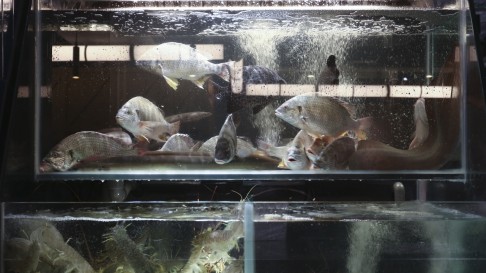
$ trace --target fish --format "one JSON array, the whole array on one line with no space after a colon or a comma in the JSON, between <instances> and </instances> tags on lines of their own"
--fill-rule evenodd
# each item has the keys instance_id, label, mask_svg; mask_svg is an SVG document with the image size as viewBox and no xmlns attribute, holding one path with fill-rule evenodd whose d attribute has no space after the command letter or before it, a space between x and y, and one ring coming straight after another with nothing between
<instances>
[{"instance_id":1,"label":"fish","mask_svg":"<svg viewBox=\"0 0 486 273\"><path fill-rule=\"evenodd\" d=\"M237 143L236 126L233 120L233 114L229 114L226 119L220 130L217 140L215 148L214 157L216 164L224 164L228 163L233 160L236 154L237 148Z\"/></svg>"},{"instance_id":2,"label":"fish","mask_svg":"<svg viewBox=\"0 0 486 273\"><path fill-rule=\"evenodd\" d=\"M275 115L290 124L300 129L305 131L313 137L320 137L323 135L336 138L346 132L351 130L356 132L359 137L365 135L365 131L371 127L372 123L372 117L367 117L356 120L352 118L349 108L345 103L335 98L329 97L319 96L319 92L314 92L296 96L286 101L275 110Z\"/></svg>"},{"instance_id":3,"label":"fish","mask_svg":"<svg viewBox=\"0 0 486 273\"><path fill-rule=\"evenodd\" d=\"M319 169L336 170L341 170L347 168L349 159L356 149L355 146L355 142L352 138L348 137L341 137L334 140L322 149L322 151L318 154L317 158L312 161L314 166Z\"/></svg>"},{"instance_id":4,"label":"fish","mask_svg":"<svg viewBox=\"0 0 486 273\"><path fill-rule=\"evenodd\" d=\"M414 149L423 144L423 143L427 138L429 134L429 126L428 119L425 106L425 98L419 98L414 105L414 115L415 131L413 135L413 139L409 146L408 150Z\"/></svg>"},{"instance_id":5,"label":"fish","mask_svg":"<svg viewBox=\"0 0 486 273\"><path fill-rule=\"evenodd\" d=\"M210 112L199 111L195 111L193 112L189 112L176 114L168 116L165 117L165 120L170 123L179 122L183 123L184 122L194 122L211 116L213 114Z\"/></svg>"},{"instance_id":6,"label":"fish","mask_svg":"<svg viewBox=\"0 0 486 273\"><path fill-rule=\"evenodd\" d=\"M252 157L260 158L261 157L266 158L264 152L260 150L252 144L250 140L246 139L245 137L237 136L236 152L235 156L242 159ZM213 136L207 140L199 147L195 151L214 157L215 155L215 149L217 141L219 136Z\"/></svg>"},{"instance_id":7,"label":"fish","mask_svg":"<svg viewBox=\"0 0 486 273\"><path fill-rule=\"evenodd\" d=\"M159 151L166 152L190 152L196 148L195 145L199 144L188 135L186 134L182 134L178 133L171 136Z\"/></svg>"},{"instance_id":8,"label":"fish","mask_svg":"<svg viewBox=\"0 0 486 273\"><path fill-rule=\"evenodd\" d=\"M192 82L197 86L202 89L205 82L211 75L217 75L227 82L230 82L230 77L231 69L234 65L234 61L230 61L217 64L210 62L207 57L190 46L185 44L173 42L168 42L157 45L146 51L136 60L136 64L146 70L159 75L163 76L167 83L172 89L177 90L180 79L188 80Z\"/></svg>"},{"instance_id":9,"label":"fish","mask_svg":"<svg viewBox=\"0 0 486 273\"><path fill-rule=\"evenodd\" d=\"M308 147L312 144L313 140L311 136L307 134L304 130L300 130L294 138L290 146L287 151L286 155L283 160L284 166L292 170L308 170L311 166L311 162L307 156L306 151L307 147Z\"/></svg>"},{"instance_id":10,"label":"fish","mask_svg":"<svg viewBox=\"0 0 486 273\"><path fill-rule=\"evenodd\" d=\"M122 128L117 127L115 128L108 128L100 130L97 131L104 134L116 138L120 140L124 143L128 145L133 144L132 138L131 138L130 134L123 130Z\"/></svg>"},{"instance_id":11,"label":"fish","mask_svg":"<svg viewBox=\"0 0 486 273\"><path fill-rule=\"evenodd\" d=\"M133 156L143 154L143 147L135 145L128 145L116 138L94 131L80 131L65 138L51 149L48 153L42 160L40 166L40 172L57 171L66 171L83 161L88 161L120 156Z\"/></svg>"},{"instance_id":12,"label":"fish","mask_svg":"<svg viewBox=\"0 0 486 273\"><path fill-rule=\"evenodd\" d=\"M163 113L158 107L149 100L141 96L137 96L126 102L118 111L116 115L116 120L119 125L134 135L137 139L141 140L144 139L148 141L150 139L154 140L158 142L167 140L168 137L178 132L180 127L180 121L170 123L165 120Z\"/></svg>"},{"instance_id":13,"label":"fish","mask_svg":"<svg viewBox=\"0 0 486 273\"><path fill-rule=\"evenodd\" d=\"M243 90L239 93L235 93L231 88L231 86L225 87L216 86L215 96L217 100L225 100L227 103L227 113L233 113L243 109L250 109L253 114L257 114L270 103L276 99L276 96L268 95L249 95L247 92L247 86L253 84L286 84L286 81L275 71L265 67L255 65L243 66Z\"/></svg>"},{"instance_id":14,"label":"fish","mask_svg":"<svg viewBox=\"0 0 486 273\"><path fill-rule=\"evenodd\" d=\"M258 145L257 146L264 151L270 156L276 157L282 160L279 165L280 168L287 168L293 170L306 170L311 168L312 163L308 157L306 151L313 143L313 138L303 130L300 130L296 135L291 142L283 146L278 146L276 147L262 141L257 141Z\"/></svg>"},{"instance_id":15,"label":"fish","mask_svg":"<svg viewBox=\"0 0 486 273\"><path fill-rule=\"evenodd\" d=\"M306 150L306 154L309 159L313 162L314 162L318 159L319 155L326 146L331 142L332 142L332 138L325 136L323 136L318 138L314 138L313 142L312 143Z\"/></svg>"},{"instance_id":16,"label":"fish","mask_svg":"<svg viewBox=\"0 0 486 273\"><path fill-rule=\"evenodd\" d=\"M318 84L323 85L335 85L339 84L339 78L340 72L336 65L336 58L334 55L330 55L327 59L325 68L322 71L319 76L318 80Z\"/></svg>"}]
</instances>

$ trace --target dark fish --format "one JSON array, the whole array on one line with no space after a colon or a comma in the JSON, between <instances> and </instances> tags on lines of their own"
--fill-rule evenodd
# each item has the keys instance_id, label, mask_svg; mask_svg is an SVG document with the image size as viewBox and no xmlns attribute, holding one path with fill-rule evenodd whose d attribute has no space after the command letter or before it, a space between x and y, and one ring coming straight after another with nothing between
<instances>
[{"instance_id":1,"label":"dark fish","mask_svg":"<svg viewBox=\"0 0 486 273\"><path fill-rule=\"evenodd\" d=\"M217 164L224 164L228 163L233 160L236 154L237 148L237 144L236 127L233 120L233 115L229 114L226 119L221 129L216 142L214 159Z\"/></svg>"},{"instance_id":2,"label":"dark fish","mask_svg":"<svg viewBox=\"0 0 486 273\"><path fill-rule=\"evenodd\" d=\"M340 73L336 65L336 58L334 55L330 55L327 60L326 62L326 66L322 71L319 76L318 80L318 84L327 85L332 85L339 84L339 77Z\"/></svg>"},{"instance_id":3,"label":"dark fish","mask_svg":"<svg viewBox=\"0 0 486 273\"><path fill-rule=\"evenodd\" d=\"M43 159L40 166L40 171L43 172L55 170L56 171L66 171L82 161L102 159L111 157L139 155L140 150L133 145L127 145L118 139L101 133L90 131L80 131L65 138L52 149Z\"/></svg>"},{"instance_id":4,"label":"dark fish","mask_svg":"<svg viewBox=\"0 0 486 273\"><path fill-rule=\"evenodd\" d=\"M241 93L233 93L230 87L224 88L223 87L219 88L215 98L222 100L226 98L227 104L227 113L233 113L245 108L251 109L254 114L258 113L266 106L274 100L275 100L275 96L261 96L247 95L247 84L284 84L287 82L274 71L268 68L253 65L251 66L243 66L243 88Z\"/></svg>"},{"instance_id":5,"label":"dark fish","mask_svg":"<svg viewBox=\"0 0 486 273\"><path fill-rule=\"evenodd\" d=\"M203 119L212 115L212 113L208 112L197 111L193 112L189 112L172 115L165 117L165 120L170 123L179 122L194 122Z\"/></svg>"},{"instance_id":6,"label":"dark fish","mask_svg":"<svg viewBox=\"0 0 486 273\"><path fill-rule=\"evenodd\" d=\"M349 159L355 151L355 142L352 138L348 137L341 137L336 139L322 149L322 150L318 155L316 159L313 163L315 167L323 169L336 170L347 169Z\"/></svg>"}]
</instances>

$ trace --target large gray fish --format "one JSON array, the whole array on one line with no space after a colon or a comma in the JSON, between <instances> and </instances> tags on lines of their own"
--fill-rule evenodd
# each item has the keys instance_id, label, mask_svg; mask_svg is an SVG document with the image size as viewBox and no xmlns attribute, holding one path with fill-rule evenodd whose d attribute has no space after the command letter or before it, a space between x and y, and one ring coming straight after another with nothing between
<instances>
[{"instance_id":1,"label":"large gray fish","mask_svg":"<svg viewBox=\"0 0 486 273\"><path fill-rule=\"evenodd\" d=\"M313 92L296 96L288 100L278 107L275 112L276 116L282 119L292 125L305 131L309 134L315 137L319 137L323 135L337 137L350 130L356 131L359 136L363 135L363 130L370 128L372 120L369 117L356 120L352 118L350 113L345 103L333 98L321 96L317 93Z\"/></svg>"},{"instance_id":2,"label":"large gray fish","mask_svg":"<svg viewBox=\"0 0 486 273\"><path fill-rule=\"evenodd\" d=\"M82 161L95 160L112 157L123 156L131 156L138 155L144 151L132 145L128 145L115 138L98 132L90 131L80 131L65 138L52 149L50 151L43 159L40 165L40 172L54 171L66 171Z\"/></svg>"},{"instance_id":3,"label":"large gray fish","mask_svg":"<svg viewBox=\"0 0 486 273\"><path fill-rule=\"evenodd\" d=\"M136 64L149 71L155 73L164 77L170 87L176 90L179 84L179 79L189 80L202 89L204 83L208 77L214 74L219 76L229 83L230 71L233 65L232 61L224 63L216 64L210 62L207 57L188 45L174 42L167 42L154 47L144 53L136 60Z\"/></svg>"},{"instance_id":4,"label":"large gray fish","mask_svg":"<svg viewBox=\"0 0 486 273\"><path fill-rule=\"evenodd\" d=\"M233 120L233 115L229 114L221 128L216 142L214 158L217 164L224 164L228 163L233 160L236 154L237 148L237 143L236 126Z\"/></svg>"},{"instance_id":5,"label":"large gray fish","mask_svg":"<svg viewBox=\"0 0 486 273\"><path fill-rule=\"evenodd\" d=\"M180 127L180 122L178 121L170 123L165 120L162 112L157 106L147 99L138 95L126 102L119 110L116 115L116 119L119 125L134 135L137 139L152 139L158 141L165 141L169 136L178 132Z\"/></svg>"},{"instance_id":6,"label":"large gray fish","mask_svg":"<svg viewBox=\"0 0 486 273\"><path fill-rule=\"evenodd\" d=\"M415 128L414 137L412 141L409 146L409 149L413 149L423 144L423 143L427 138L429 134L429 126L428 119L425 106L425 98L419 98L414 105L414 116Z\"/></svg>"},{"instance_id":7,"label":"large gray fish","mask_svg":"<svg viewBox=\"0 0 486 273\"><path fill-rule=\"evenodd\" d=\"M339 170L347 168L349 159L355 151L355 142L352 138L348 137L341 137L334 140L329 144L322 149L318 154L317 158L313 161L313 165L317 168L325 169L330 170Z\"/></svg>"}]
</instances>

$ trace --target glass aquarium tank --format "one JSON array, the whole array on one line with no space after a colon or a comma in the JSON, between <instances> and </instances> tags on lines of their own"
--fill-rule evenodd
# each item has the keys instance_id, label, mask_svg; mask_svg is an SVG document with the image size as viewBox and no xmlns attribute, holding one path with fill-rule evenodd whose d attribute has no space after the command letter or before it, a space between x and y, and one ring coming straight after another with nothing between
<instances>
[{"instance_id":1,"label":"glass aquarium tank","mask_svg":"<svg viewBox=\"0 0 486 273\"><path fill-rule=\"evenodd\" d=\"M465 0L241 1L3 0L1 13L0 150L1 234L0 272L153 272L210 273L249 272L485 272L485 189L486 110L480 72L484 74L474 6Z\"/></svg>"}]
</instances>

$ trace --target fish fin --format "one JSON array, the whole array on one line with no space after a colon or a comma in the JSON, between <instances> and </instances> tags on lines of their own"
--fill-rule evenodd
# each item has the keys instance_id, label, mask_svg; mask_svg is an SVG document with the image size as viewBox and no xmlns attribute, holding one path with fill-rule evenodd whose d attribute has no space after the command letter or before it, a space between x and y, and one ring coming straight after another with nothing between
<instances>
[{"instance_id":1,"label":"fish fin","mask_svg":"<svg viewBox=\"0 0 486 273\"><path fill-rule=\"evenodd\" d=\"M175 121L177 122L171 123L169 125L169 134L172 135L178 133L180 129L180 121Z\"/></svg>"},{"instance_id":2,"label":"fish fin","mask_svg":"<svg viewBox=\"0 0 486 273\"><path fill-rule=\"evenodd\" d=\"M263 110L268 104L260 104L262 105L257 105L252 108L252 113L255 114L256 114Z\"/></svg>"},{"instance_id":3,"label":"fish fin","mask_svg":"<svg viewBox=\"0 0 486 273\"><path fill-rule=\"evenodd\" d=\"M369 130L373 125L373 118L371 117L366 117L364 118L359 119L356 121L358 129L357 127L356 131L356 135L359 140L363 140L367 139L367 133Z\"/></svg>"},{"instance_id":4,"label":"fish fin","mask_svg":"<svg viewBox=\"0 0 486 273\"><path fill-rule=\"evenodd\" d=\"M165 79L167 83L172 89L177 90L178 84L179 86L179 81L176 79L171 78L166 76L164 76L164 80Z\"/></svg>"},{"instance_id":5,"label":"fish fin","mask_svg":"<svg viewBox=\"0 0 486 273\"><path fill-rule=\"evenodd\" d=\"M281 161L280 161L277 167L283 169L289 169L287 165L285 164L283 160Z\"/></svg>"},{"instance_id":6,"label":"fish fin","mask_svg":"<svg viewBox=\"0 0 486 273\"><path fill-rule=\"evenodd\" d=\"M195 85L204 90L204 84L210 76L204 76L196 80L192 81Z\"/></svg>"},{"instance_id":7,"label":"fish fin","mask_svg":"<svg viewBox=\"0 0 486 273\"><path fill-rule=\"evenodd\" d=\"M202 145L205 142L199 141L198 141L190 148L191 152L195 152L199 150L199 149Z\"/></svg>"},{"instance_id":8,"label":"fish fin","mask_svg":"<svg viewBox=\"0 0 486 273\"><path fill-rule=\"evenodd\" d=\"M221 64L221 70L218 76L227 82L230 82L231 74L235 62L234 61L231 61Z\"/></svg>"}]
</instances>

